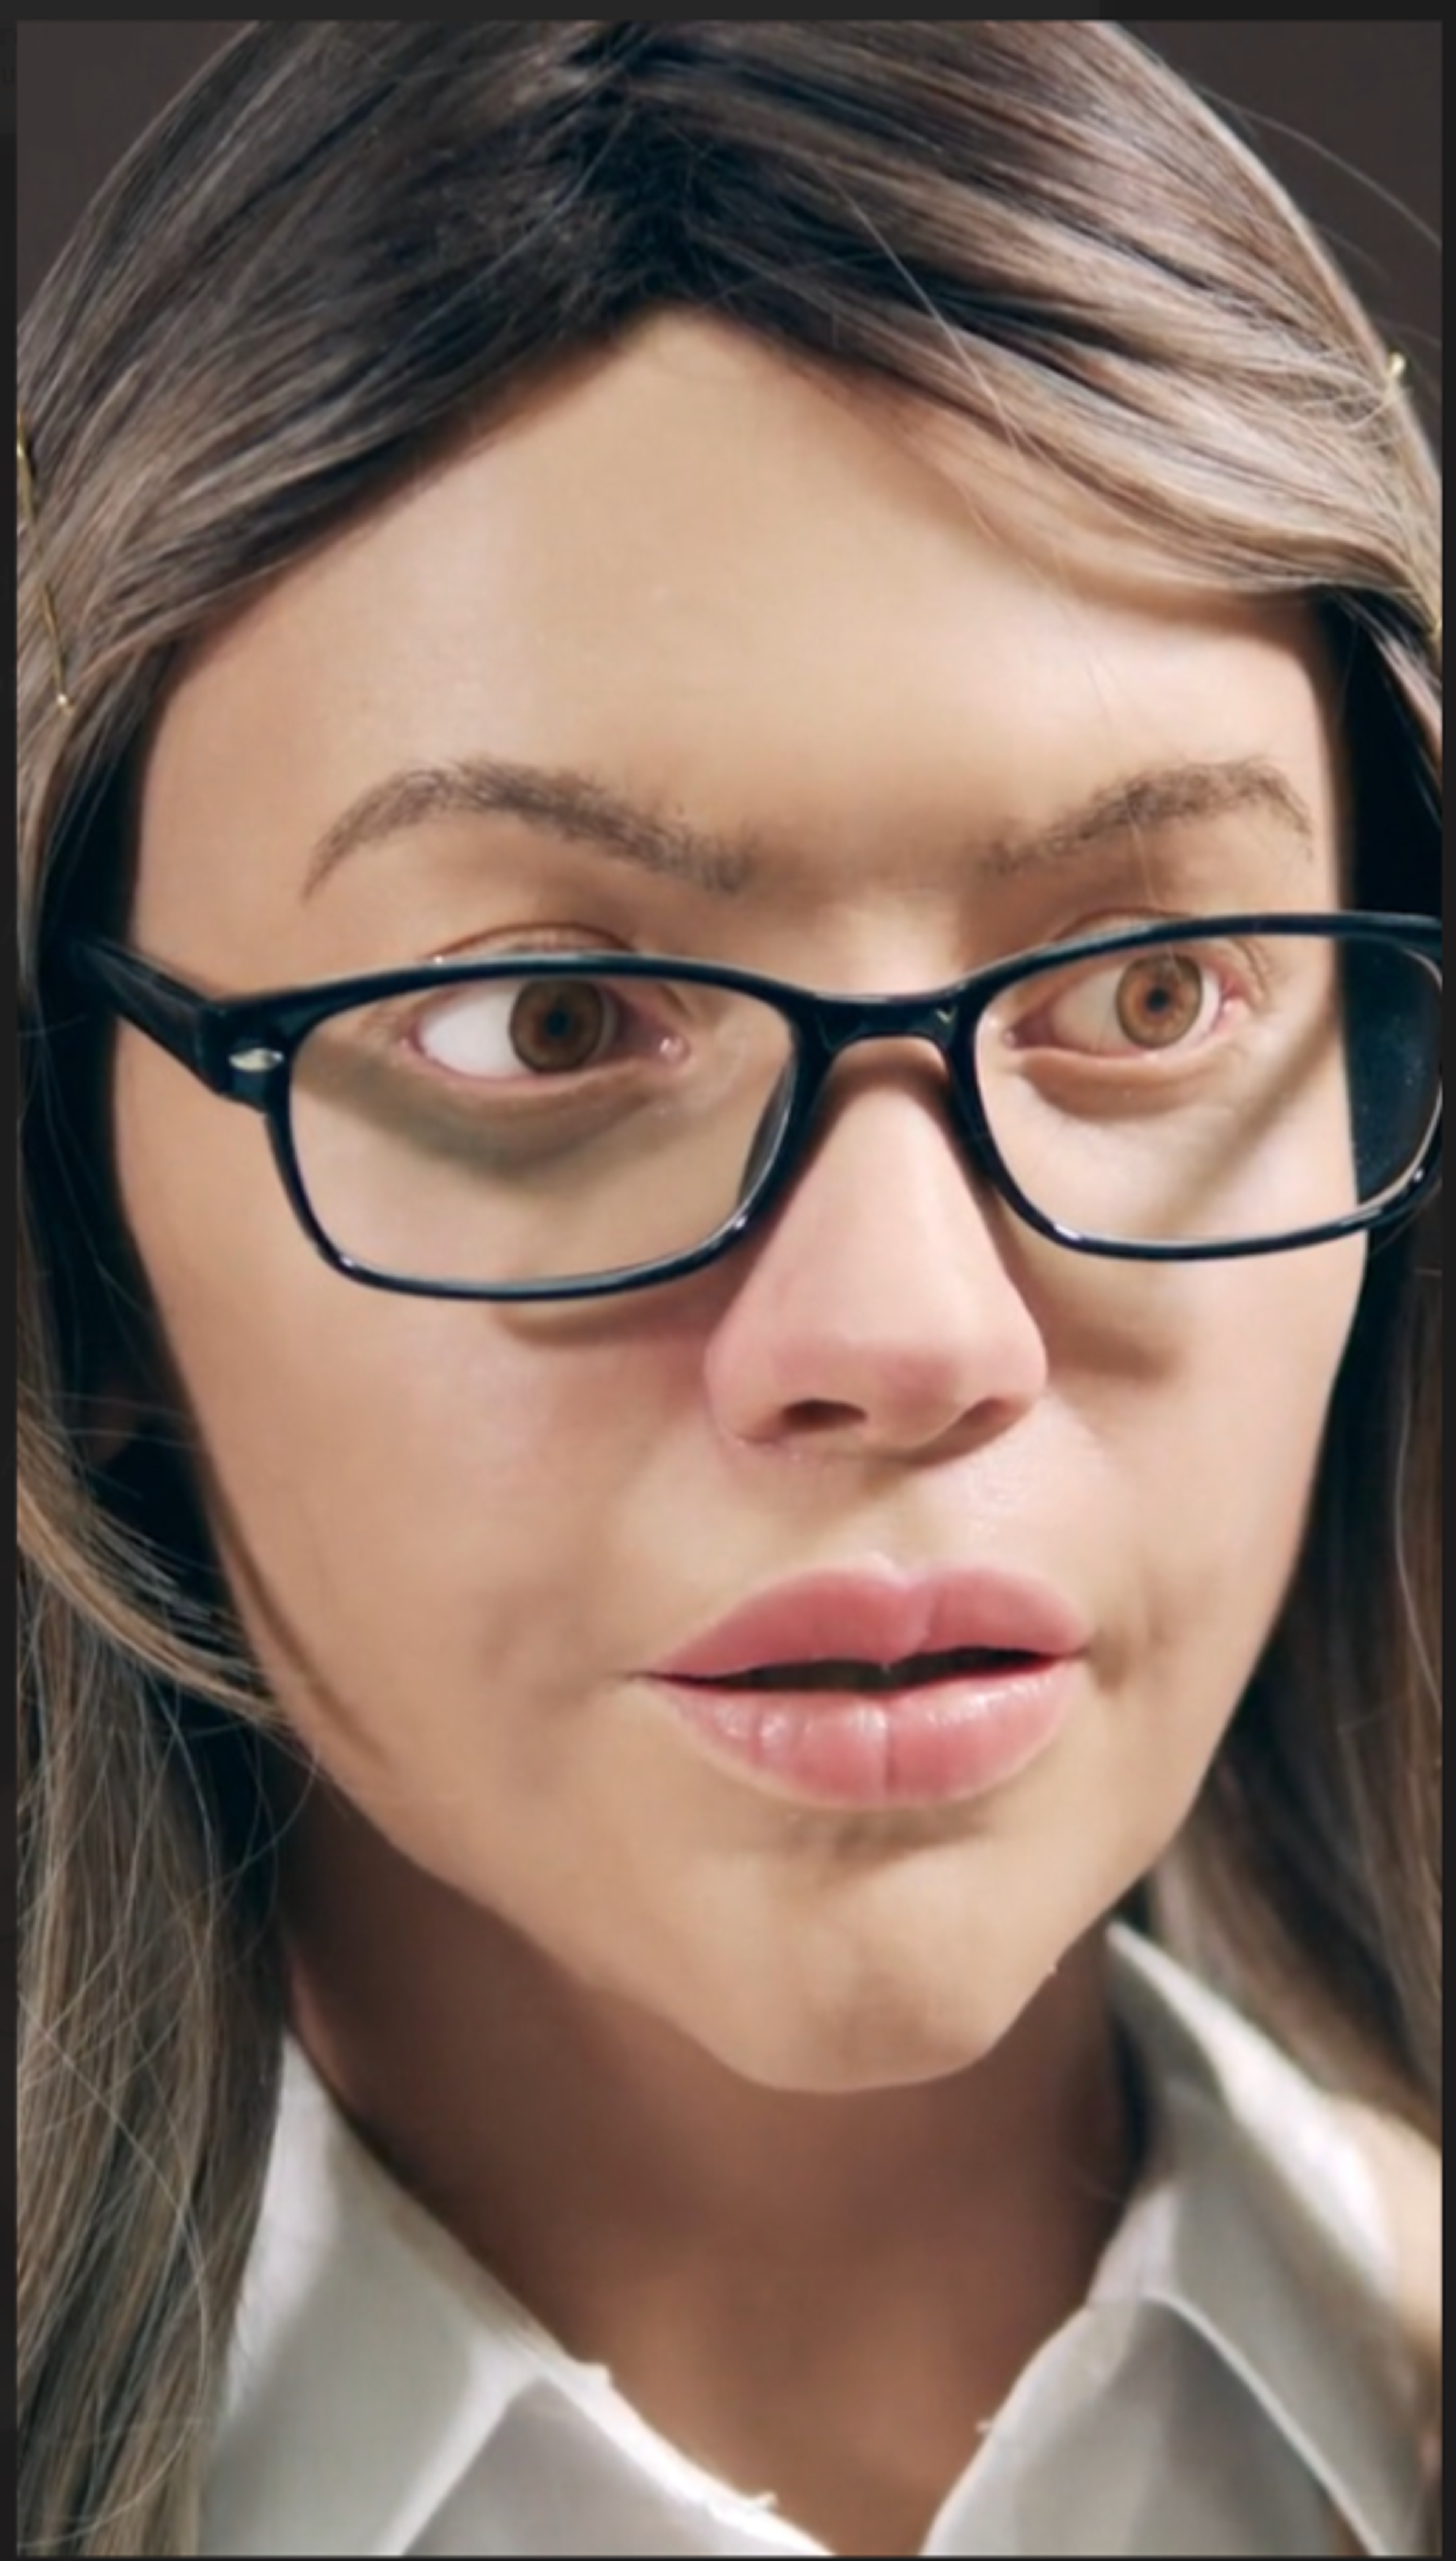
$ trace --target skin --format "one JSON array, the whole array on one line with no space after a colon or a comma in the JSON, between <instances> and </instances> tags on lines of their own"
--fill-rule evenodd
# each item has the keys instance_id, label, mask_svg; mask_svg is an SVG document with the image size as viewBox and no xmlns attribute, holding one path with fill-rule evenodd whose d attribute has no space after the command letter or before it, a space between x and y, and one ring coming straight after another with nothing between
<instances>
[{"instance_id":1,"label":"skin","mask_svg":"<svg viewBox=\"0 0 1456 2561\"><path fill-rule=\"evenodd\" d=\"M284 1716L314 1774L291 1830L287 1918L298 2033L366 2137L472 2251L683 2447L845 2552L914 2548L1015 2374L1081 2298L1138 2166L1138 2118L1106 2006L1098 1921L1178 1832L1288 1588L1364 1262L1357 1247L1198 1268L1098 1265L1036 1239L966 1177L933 1052L902 1042L843 1061L798 1184L765 1231L693 1280L596 1307L521 1310L386 1296L332 1274L294 1226L257 1123L123 1031L114 1105L123 1197L197 1443L212 1533ZM133 944L200 985L230 993L490 946L511 928L729 959L842 992L926 988L1011 948L1167 909L1335 905L1346 814L1325 670L1302 622L1214 598L970 438L915 424L710 321L671 318L569 372L288 575L192 663L162 716L144 779ZM886 1557L908 1567L984 1562L1050 1580L1095 1629L1069 1722L1030 1770L977 1802L852 1814L805 1806L710 1761L633 1672L786 1574ZM447 818L357 853L305 899L312 844L360 789L400 764L480 753L579 766L656 804L780 846L759 890L735 904L635 875L500 817ZM1265 812L1125 832L1110 849L999 878L969 855L1174 756L1273 760L1312 813L1308 847Z\"/></svg>"}]
</instances>

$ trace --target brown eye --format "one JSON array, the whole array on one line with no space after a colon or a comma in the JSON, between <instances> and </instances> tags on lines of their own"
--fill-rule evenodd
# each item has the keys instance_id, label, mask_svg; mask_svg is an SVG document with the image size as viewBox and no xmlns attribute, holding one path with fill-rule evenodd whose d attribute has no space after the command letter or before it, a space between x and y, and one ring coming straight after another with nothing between
<instances>
[{"instance_id":1,"label":"brown eye","mask_svg":"<svg viewBox=\"0 0 1456 2561\"><path fill-rule=\"evenodd\" d=\"M566 1073L591 1063L599 1053L609 1026L609 1000L602 989L588 980L535 983L526 987L512 1008L509 1027L511 1045L520 1062L541 1074Z\"/></svg>"},{"instance_id":2,"label":"brown eye","mask_svg":"<svg viewBox=\"0 0 1456 2561\"><path fill-rule=\"evenodd\" d=\"M1186 949L1159 948L1088 963L1064 977L1046 1006L1019 1028L1021 1044L1033 1048L1047 1047L1068 1056L1108 1061L1203 1049L1217 1027L1223 992L1218 972L1209 959L1192 956Z\"/></svg>"},{"instance_id":3,"label":"brown eye","mask_svg":"<svg viewBox=\"0 0 1456 2561\"><path fill-rule=\"evenodd\" d=\"M1161 1050L1187 1038L1200 1023L1205 1003L1205 973L1195 961L1183 954L1159 953L1133 961L1120 973L1116 998L1117 1023L1128 1040L1140 1048Z\"/></svg>"}]
</instances>

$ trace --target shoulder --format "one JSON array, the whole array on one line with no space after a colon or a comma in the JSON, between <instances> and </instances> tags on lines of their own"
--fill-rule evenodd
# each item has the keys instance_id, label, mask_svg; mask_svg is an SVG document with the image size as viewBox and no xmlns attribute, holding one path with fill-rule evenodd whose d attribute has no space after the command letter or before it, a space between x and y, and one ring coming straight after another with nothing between
<instances>
[{"instance_id":1,"label":"shoulder","mask_svg":"<svg viewBox=\"0 0 1456 2561\"><path fill-rule=\"evenodd\" d=\"M1439 2149L1392 2115L1330 2093L1242 2012L1157 1946L1115 1927L1112 1936L1117 2000L1125 2021L1139 2031L1160 2075L1214 2102L1250 2164L1282 2195L1284 2206L1309 2220L1332 2246L1348 2233L1360 2261L1367 2255L1357 2236L1369 2231L1380 2295L1393 2296L1412 2341L1433 2355L1439 2351L1441 2315L1442 2161Z\"/></svg>"},{"instance_id":2,"label":"shoulder","mask_svg":"<svg viewBox=\"0 0 1456 2561\"><path fill-rule=\"evenodd\" d=\"M1441 2353L1442 2260L1442 2162L1438 2150L1398 2121L1352 2103L1340 2102L1337 2110L1363 2158L1378 2198L1392 2255L1397 2306L1404 2331L1420 2366L1428 2372L1438 2371Z\"/></svg>"},{"instance_id":3,"label":"shoulder","mask_svg":"<svg viewBox=\"0 0 1456 2561\"><path fill-rule=\"evenodd\" d=\"M1313 2449L1341 2523L1334 2550L1395 2553L1425 2549L1412 2522L1436 2472L1441 2332L1441 2172L1439 2152L1396 2119L1335 2095L1230 2001L1156 1946L1115 1934L1115 2001L1149 2068L1154 2129L1187 2202L1185 2266L1193 2272L1204 2332L1215 2331L1291 2441ZM1344 2519L1362 2519L1363 2541Z\"/></svg>"},{"instance_id":4,"label":"shoulder","mask_svg":"<svg viewBox=\"0 0 1456 2561\"><path fill-rule=\"evenodd\" d=\"M1390 2252L1395 2314L1414 2373L1422 2471L1428 2482L1439 2472L1442 2336L1442 2159L1439 2150L1399 2121L1351 2102L1339 2102L1336 2110L1368 2172L1378 2204ZM1342 2519L1338 2525L1337 2550L1355 2556L1364 2548L1350 2537Z\"/></svg>"}]
</instances>

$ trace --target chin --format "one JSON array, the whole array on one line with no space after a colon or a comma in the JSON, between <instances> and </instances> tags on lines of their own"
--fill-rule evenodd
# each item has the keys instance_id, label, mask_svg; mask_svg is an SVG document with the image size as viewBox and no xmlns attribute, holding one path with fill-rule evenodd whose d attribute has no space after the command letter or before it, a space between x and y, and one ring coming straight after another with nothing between
<instances>
[{"instance_id":1,"label":"chin","mask_svg":"<svg viewBox=\"0 0 1456 2561\"><path fill-rule=\"evenodd\" d=\"M983 2062L1015 2024L1037 1985L1029 1981L1020 2000L1003 1986L976 1985L973 1964L925 1977L923 1967L903 1975L883 1966L847 1969L834 1986L784 1981L750 1986L714 2015L706 2001L686 2026L694 2041L736 2077L762 2088L801 2095L848 2095L907 2088L953 2077Z\"/></svg>"},{"instance_id":2,"label":"chin","mask_svg":"<svg viewBox=\"0 0 1456 2561\"><path fill-rule=\"evenodd\" d=\"M913 2088L948 2080L975 2067L992 2049L997 2039L955 2038L918 2033L909 2022L848 2020L843 2022L790 2023L746 2040L722 2040L715 2057L736 2077L761 2089L799 2096L849 2096Z\"/></svg>"}]
</instances>

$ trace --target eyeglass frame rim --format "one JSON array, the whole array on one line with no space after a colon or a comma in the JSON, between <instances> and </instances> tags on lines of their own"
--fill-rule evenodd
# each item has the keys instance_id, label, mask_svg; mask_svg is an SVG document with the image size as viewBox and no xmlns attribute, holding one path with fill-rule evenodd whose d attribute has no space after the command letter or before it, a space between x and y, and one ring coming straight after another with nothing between
<instances>
[{"instance_id":1,"label":"eyeglass frame rim","mask_svg":"<svg viewBox=\"0 0 1456 2561\"><path fill-rule=\"evenodd\" d=\"M117 1016L155 1041L219 1097L260 1112L290 1206L314 1250L343 1277L396 1294L508 1304L607 1298L690 1276L719 1260L757 1225L791 1184L832 1065L851 1047L879 1038L926 1038L944 1060L967 1163L1035 1234L1088 1258L1157 1265L1244 1260L1391 1230L1412 1218L1435 1190L1441 1163L1443 1095L1412 1169L1393 1193L1326 1225L1249 1241L1141 1245L1087 1236L1059 1225L1026 1196L997 1144L982 1103L974 1036L982 1016L1007 987L1099 955L1241 936L1379 941L1440 962L1443 928L1431 916L1366 911L1279 911L1170 919L1019 951L929 991L881 997L826 994L757 971L668 954L598 950L519 950L468 959L447 957L226 998L214 998L108 937L79 937L67 947L66 965L77 984L103 993ZM435 1282L385 1272L343 1253L319 1221L303 1180L292 1129L291 1081L297 1052L321 1023L364 1002L520 977L523 965L569 977L668 978L758 998L786 1019L794 1036L794 1088L771 1154L750 1191L716 1234L681 1256L559 1282Z\"/></svg>"}]
</instances>

